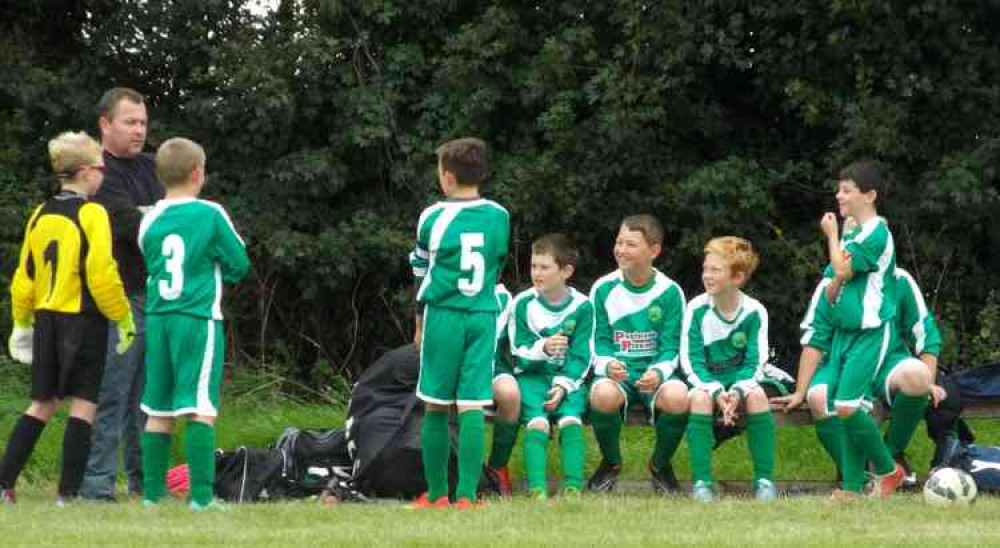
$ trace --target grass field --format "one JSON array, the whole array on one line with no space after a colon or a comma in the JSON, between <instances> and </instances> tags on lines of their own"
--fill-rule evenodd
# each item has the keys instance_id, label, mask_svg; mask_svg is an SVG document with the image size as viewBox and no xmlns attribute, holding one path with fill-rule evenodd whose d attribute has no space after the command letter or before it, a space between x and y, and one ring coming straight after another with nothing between
<instances>
[{"instance_id":1,"label":"grass field","mask_svg":"<svg viewBox=\"0 0 1000 548\"><path fill-rule=\"evenodd\" d=\"M192 514L179 502L148 510L135 502L115 505L80 503L62 509L33 495L14 507L0 508L0 528L3 546L48 545L99 545L355 546L678 546L995 546L1000 544L1000 529L995 522L1000 509L1000 500L980 500L968 508L932 509L914 496L844 505L816 497L794 498L767 505L729 498L707 506L681 499L665 500L642 496L586 496L580 500L537 503L524 499L493 503L482 509L464 512L449 510L413 511L399 505L325 507L306 502L237 507L226 513Z\"/></svg>"},{"instance_id":2,"label":"grass field","mask_svg":"<svg viewBox=\"0 0 1000 548\"><path fill-rule=\"evenodd\" d=\"M1000 531L995 516L1000 515L1000 499L982 497L969 508L939 509L926 506L918 495L902 495L887 501L865 501L854 504L835 504L822 497L797 497L766 505L733 497L705 506L683 499L658 499L646 492L537 503L524 498L493 502L486 508L471 512L441 511L409 511L399 504L320 506L310 501L235 507L229 512L194 516L178 501L150 510L133 500L111 505L80 502L61 509L52 504L63 420L61 416L47 429L18 487L20 503L12 507L0 507L0 546L40 545L178 545L291 546L324 544L356 546L628 546L645 545L770 546L1000 546ZM226 394L217 434L219 447L262 447L273 442L286 426L327 427L343 424L343 406L294 402L272 392L241 390L239 381ZM834 472L809 427L779 429L778 479L831 479ZM14 421L27 403L26 371L19 366L0 364L0 443L4 443ZM653 443L651 428L626 428L623 443L626 459L624 477L633 482L646 479L644 465ZM751 474L743 436L728 442L714 454L718 478L745 479ZM925 472L932 448L922 429L916 434L910 453L912 463ZM1000 421L974 421L971 425L983 444L1000 445ZM683 444L675 460L679 478L689 477L686 448ZM592 438L588 450L588 471L594 468L599 458ZM510 464L515 476L521 471L519 447ZM183 460L179 440L175 440L175 462Z\"/></svg>"}]
</instances>

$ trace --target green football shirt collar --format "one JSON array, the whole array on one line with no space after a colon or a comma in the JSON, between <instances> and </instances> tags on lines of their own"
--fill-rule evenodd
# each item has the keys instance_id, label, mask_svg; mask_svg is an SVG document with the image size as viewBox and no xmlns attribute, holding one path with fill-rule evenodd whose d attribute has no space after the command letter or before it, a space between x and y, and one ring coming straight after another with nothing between
<instances>
[{"instance_id":1,"label":"green football shirt collar","mask_svg":"<svg viewBox=\"0 0 1000 548\"><path fill-rule=\"evenodd\" d=\"M647 282L641 286L637 286L631 283L624 272L620 272L622 284L628 291L635 294L639 294L647 292L655 286L657 279L657 271L654 267L651 272L651 274Z\"/></svg>"}]
</instances>

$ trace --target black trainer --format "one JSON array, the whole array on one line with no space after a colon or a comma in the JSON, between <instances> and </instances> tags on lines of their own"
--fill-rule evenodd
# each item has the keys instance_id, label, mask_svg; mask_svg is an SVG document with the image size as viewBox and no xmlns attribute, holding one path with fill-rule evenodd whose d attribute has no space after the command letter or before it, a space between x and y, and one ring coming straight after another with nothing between
<instances>
[{"instance_id":1,"label":"black trainer","mask_svg":"<svg viewBox=\"0 0 1000 548\"><path fill-rule=\"evenodd\" d=\"M621 468L621 464L614 464L602 459L600 464L588 481L587 488L592 491L603 492L608 492L613 491L617 484Z\"/></svg>"},{"instance_id":2,"label":"black trainer","mask_svg":"<svg viewBox=\"0 0 1000 548\"><path fill-rule=\"evenodd\" d=\"M656 492L663 496L671 496L681 494L680 486L670 463L660 469L655 468L651 460L648 463L648 469L650 473L652 486Z\"/></svg>"}]
</instances>

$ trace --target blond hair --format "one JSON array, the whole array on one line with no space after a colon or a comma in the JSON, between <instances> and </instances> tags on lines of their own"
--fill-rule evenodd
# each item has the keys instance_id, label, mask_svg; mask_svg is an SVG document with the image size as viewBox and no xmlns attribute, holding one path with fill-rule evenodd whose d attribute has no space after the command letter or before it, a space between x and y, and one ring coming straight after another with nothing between
<instances>
[{"instance_id":1,"label":"blond hair","mask_svg":"<svg viewBox=\"0 0 1000 548\"><path fill-rule=\"evenodd\" d=\"M100 143L84 132L63 132L48 142L48 149L51 165L54 172L62 178L71 178L80 168L90 165L100 163L102 151Z\"/></svg>"},{"instance_id":2,"label":"blond hair","mask_svg":"<svg viewBox=\"0 0 1000 548\"><path fill-rule=\"evenodd\" d=\"M177 137L165 141L158 149L156 155L156 173L159 180L167 187L179 186L188 182L193 171L204 167L206 158L203 148L195 142L185 138Z\"/></svg>"},{"instance_id":3,"label":"blond hair","mask_svg":"<svg viewBox=\"0 0 1000 548\"><path fill-rule=\"evenodd\" d=\"M750 241L736 236L726 236L712 239L705 245L704 254L717 254L726 262L730 269L732 275L744 273L748 279L752 276L759 264L759 257Z\"/></svg>"}]
</instances>

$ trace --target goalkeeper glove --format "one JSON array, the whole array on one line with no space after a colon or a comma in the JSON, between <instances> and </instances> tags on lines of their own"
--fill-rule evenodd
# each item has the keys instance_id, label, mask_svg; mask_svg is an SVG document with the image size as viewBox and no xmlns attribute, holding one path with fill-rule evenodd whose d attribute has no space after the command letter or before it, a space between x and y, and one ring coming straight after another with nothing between
<instances>
[{"instance_id":1,"label":"goalkeeper glove","mask_svg":"<svg viewBox=\"0 0 1000 548\"><path fill-rule=\"evenodd\" d=\"M120 355L125 354L133 344L136 333L136 331L131 310L129 310L127 314L117 322L117 327L118 341L116 347L116 352Z\"/></svg>"},{"instance_id":2,"label":"goalkeeper glove","mask_svg":"<svg viewBox=\"0 0 1000 548\"><path fill-rule=\"evenodd\" d=\"M29 321L15 321L13 330L9 340L9 351L12 358L20 363L31 364L33 359L33 324Z\"/></svg>"}]
</instances>

